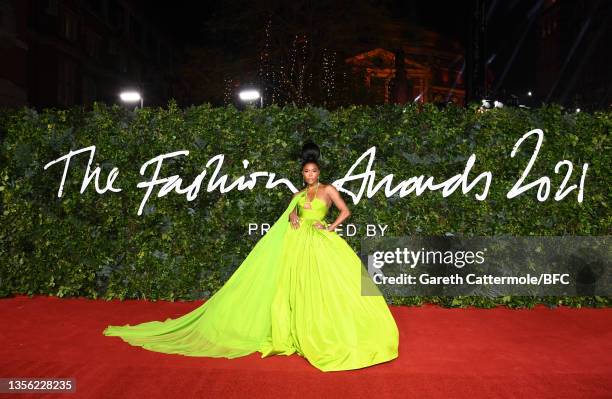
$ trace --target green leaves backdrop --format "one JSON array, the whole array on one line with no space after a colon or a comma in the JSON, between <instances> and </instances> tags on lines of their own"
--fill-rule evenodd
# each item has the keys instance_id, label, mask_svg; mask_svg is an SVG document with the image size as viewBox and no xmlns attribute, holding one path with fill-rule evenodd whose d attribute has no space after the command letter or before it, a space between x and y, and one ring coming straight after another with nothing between
<instances>
[{"instance_id":1,"label":"green leaves backdrop","mask_svg":"<svg viewBox=\"0 0 612 399\"><path fill-rule=\"evenodd\" d=\"M610 146L609 135L612 113L567 113L556 105L533 110L506 108L479 113L475 108L388 105L375 107L355 106L330 111L313 107L271 107L260 109L213 108L207 104L180 110L173 101L165 108L146 108L132 112L118 106L94 105L93 109L45 110L39 113L31 109L3 110L0 114L0 297L14 294L181 300L207 298L222 286L261 236L247 234L248 222L274 223L293 195L283 184L267 190L263 178L252 191L205 192L213 168L209 167L198 197L190 202L174 192L158 199L154 190L141 217L136 214L145 191L136 184L151 177L152 167L141 177L139 167L154 156L185 149L191 154L163 162L162 176L179 174L186 185L191 183L213 155L225 154L223 170L232 180L254 171L268 171L301 186L299 151L304 140L312 137L323 153L321 181L328 183L342 177L368 147L377 146L374 168L378 178L392 173L396 182L421 174L443 180L463 171L467 158L474 152L478 158L470 177L488 170L493 172L493 185L485 202L473 198L482 186L465 196L459 191L444 199L440 192L386 198L383 191L354 205L348 195L343 196L353 212L348 224L389 224L387 235L422 235L608 235L612 219L609 210ZM569 185L579 182L582 163L589 162L583 203L577 203L575 190L562 201L538 202L534 189L510 201L505 195L525 169L536 143L533 137L526 141L515 158L509 156L515 142L530 129L542 128L546 138L528 181L546 175L552 179L551 198L566 173L554 174L555 163L566 158L575 164ZM418 305L427 302L453 307L470 305L523 307L536 305L610 306L609 297L504 297L496 298L474 297L428 297L388 298L389 303ZM64 163L42 170L45 164L71 151L92 145L97 146L95 161L102 169L102 183L113 166L120 169L115 185L123 190L119 193L97 194L92 184L80 195L80 188L89 155L73 158L61 199L57 195ZM358 252L360 236L344 238ZM245 170L241 160L246 159L251 163ZM358 182L345 187L357 191Z\"/></svg>"}]
</instances>

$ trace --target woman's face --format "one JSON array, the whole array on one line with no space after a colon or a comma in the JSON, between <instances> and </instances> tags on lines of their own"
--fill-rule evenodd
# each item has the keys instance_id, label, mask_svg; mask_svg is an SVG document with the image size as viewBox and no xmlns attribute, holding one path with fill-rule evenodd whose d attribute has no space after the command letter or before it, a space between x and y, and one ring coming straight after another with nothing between
<instances>
[{"instance_id":1,"label":"woman's face","mask_svg":"<svg viewBox=\"0 0 612 399\"><path fill-rule=\"evenodd\" d=\"M309 185L316 183L318 180L320 171L319 170L318 166L314 163L308 163L304 165L302 172L304 181Z\"/></svg>"}]
</instances>

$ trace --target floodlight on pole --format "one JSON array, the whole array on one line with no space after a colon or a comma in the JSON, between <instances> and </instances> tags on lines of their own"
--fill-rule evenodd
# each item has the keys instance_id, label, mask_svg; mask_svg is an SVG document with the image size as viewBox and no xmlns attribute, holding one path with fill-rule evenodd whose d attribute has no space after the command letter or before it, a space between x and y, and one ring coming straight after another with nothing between
<instances>
[{"instance_id":1,"label":"floodlight on pole","mask_svg":"<svg viewBox=\"0 0 612 399\"><path fill-rule=\"evenodd\" d=\"M125 91L120 93L120 98L123 102L127 103L131 103L140 102L140 107L142 110L143 106L143 98L139 92L135 91Z\"/></svg>"},{"instance_id":2,"label":"floodlight on pole","mask_svg":"<svg viewBox=\"0 0 612 399\"><path fill-rule=\"evenodd\" d=\"M239 92L239 98L243 101L247 102L252 101L259 99L260 101L260 105L263 109L263 98L258 90L252 89L247 89Z\"/></svg>"}]
</instances>

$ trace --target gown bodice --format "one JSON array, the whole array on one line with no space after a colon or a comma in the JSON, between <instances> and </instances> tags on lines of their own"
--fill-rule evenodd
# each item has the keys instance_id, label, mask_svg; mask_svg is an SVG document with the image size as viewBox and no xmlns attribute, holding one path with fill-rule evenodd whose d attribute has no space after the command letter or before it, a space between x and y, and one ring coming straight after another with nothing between
<instances>
[{"instance_id":1,"label":"gown bodice","mask_svg":"<svg viewBox=\"0 0 612 399\"><path fill-rule=\"evenodd\" d=\"M323 222L328 210L327 204L324 201L317 197L314 198L310 204L312 208L303 208L306 201L306 192L300 194L300 197L297 202L298 210L298 216L305 220L317 220Z\"/></svg>"}]
</instances>

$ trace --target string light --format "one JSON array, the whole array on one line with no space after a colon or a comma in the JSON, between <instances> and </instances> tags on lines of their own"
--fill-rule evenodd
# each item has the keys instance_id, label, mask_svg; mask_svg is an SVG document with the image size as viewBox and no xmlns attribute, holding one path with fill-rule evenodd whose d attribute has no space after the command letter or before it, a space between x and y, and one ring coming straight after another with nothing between
<instances>
[{"instance_id":1,"label":"string light","mask_svg":"<svg viewBox=\"0 0 612 399\"><path fill-rule=\"evenodd\" d=\"M273 80L273 75L271 69L271 40L272 20L272 16L269 16L265 28L263 42L260 47L259 68L258 75L263 87L263 91L262 95L267 99L270 99L271 103L275 103L275 97L274 93L275 83Z\"/></svg>"},{"instance_id":2,"label":"string light","mask_svg":"<svg viewBox=\"0 0 612 399\"><path fill-rule=\"evenodd\" d=\"M336 95L336 85L335 80L336 64L336 51L329 51L326 47L323 51L322 64L322 87L323 101L325 105L332 105L334 99Z\"/></svg>"},{"instance_id":3,"label":"string light","mask_svg":"<svg viewBox=\"0 0 612 399\"><path fill-rule=\"evenodd\" d=\"M232 103L233 101L233 79L231 78L226 78L228 77L224 78L224 103L226 106Z\"/></svg>"},{"instance_id":4,"label":"string light","mask_svg":"<svg viewBox=\"0 0 612 399\"><path fill-rule=\"evenodd\" d=\"M311 36L307 33L294 33L289 38L289 50L283 58L282 50L273 47L273 43L282 42L286 36L276 29L271 14L265 24L259 50L259 63L258 74L259 78L264 84L265 97L273 104L280 104L291 102L301 105L310 101L312 97L312 89L316 87L312 77L317 76L322 78L318 84L321 89L315 92L320 93L324 104L331 106L337 104L337 77L340 72L336 70L338 66L337 52L328 48L323 49L322 63L313 65L307 61L313 56L310 44ZM346 71L343 80L347 80Z\"/></svg>"}]
</instances>

